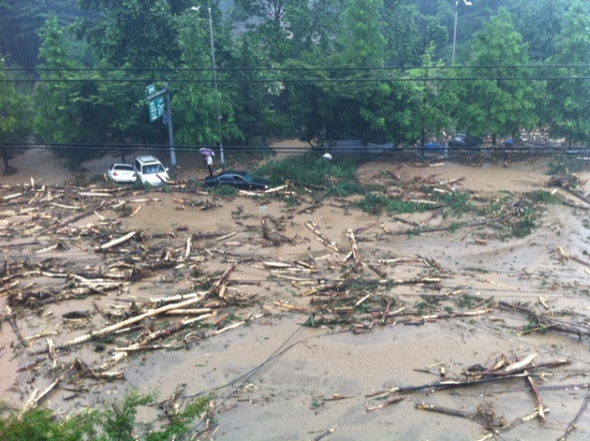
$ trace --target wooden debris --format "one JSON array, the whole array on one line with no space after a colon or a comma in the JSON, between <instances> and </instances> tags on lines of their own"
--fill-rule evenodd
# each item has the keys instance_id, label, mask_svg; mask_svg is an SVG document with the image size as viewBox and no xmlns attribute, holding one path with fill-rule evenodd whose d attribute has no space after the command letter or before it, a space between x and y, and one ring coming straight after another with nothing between
<instances>
[{"instance_id":1,"label":"wooden debris","mask_svg":"<svg viewBox=\"0 0 590 441\"><path fill-rule=\"evenodd\" d=\"M314 437L312 441L319 441L331 434L335 431L335 427L333 427L326 430L320 434L318 436Z\"/></svg>"},{"instance_id":2,"label":"wooden debris","mask_svg":"<svg viewBox=\"0 0 590 441\"><path fill-rule=\"evenodd\" d=\"M377 410L381 410L389 406L400 402L404 400L406 398L398 396L390 399L378 405L366 408L366 413L371 412Z\"/></svg>"},{"instance_id":3,"label":"wooden debris","mask_svg":"<svg viewBox=\"0 0 590 441\"><path fill-rule=\"evenodd\" d=\"M463 381L452 380L438 381L415 386L409 386L397 387L382 391L376 392L365 397L372 397L380 395L389 395L394 393L405 394L417 392L426 390L432 392L448 389L452 389L468 387L494 382L498 382L518 378L526 378L530 375L528 371L535 371L540 369L564 366L570 364L571 360L558 360L534 365L521 365L515 368L508 370L504 369L494 373L484 370L476 379Z\"/></svg>"},{"instance_id":4,"label":"wooden debris","mask_svg":"<svg viewBox=\"0 0 590 441\"><path fill-rule=\"evenodd\" d=\"M318 240L327 247L337 252L340 252L340 250L336 243L330 239L320 231L315 223L310 221L305 222L305 226L316 235L316 239Z\"/></svg>"},{"instance_id":5,"label":"wooden debris","mask_svg":"<svg viewBox=\"0 0 590 441\"><path fill-rule=\"evenodd\" d=\"M527 375L527 380L535 396L537 403L537 405L536 410L540 419L544 421L545 419L545 408L540 394L536 384L532 377L528 376Z\"/></svg>"},{"instance_id":6,"label":"wooden debris","mask_svg":"<svg viewBox=\"0 0 590 441\"><path fill-rule=\"evenodd\" d=\"M572 255L566 253L561 246L558 246L557 249L560 255L560 258L562 262L564 262L571 259L587 267L590 267L590 262L585 261L582 259Z\"/></svg>"},{"instance_id":7,"label":"wooden debris","mask_svg":"<svg viewBox=\"0 0 590 441\"><path fill-rule=\"evenodd\" d=\"M61 383L62 377L60 376L49 385L44 391L40 393L37 389L34 390L31 396L21 411L19 415L22 416L26 412L37 407L43 400L47 398L52 391Z\"/></svg>"},{"instance_id":8,"label":"wooden debris","mask_svg":"<svg viewBox=\"0 0 590 441\"><path fill-rule=\"evenodd\" d=\"M586 410L590 401L590 394L586 394L584 398L583 402L578 412L574 418L569 424L564 433L557 441L566 441L569 435L576 429L578 422Z\"/></svg>"},{"instance_id":9,"label":"wooden debris","mask_svg":"<svg viewBox=\"0 0 590 441\"><path fill-rule=\"evenodd\" d=\"M97 331L82 335L61 345L64 347L68 347L84 343L97 336L106 335L135 323L137 323L147 318L159 315L171 310L181 309L194 304L202 300L206 296L199 296L177 303L169 304L156 309L151 310L139 315L110 326L101 329Z\"/></svg>"},{"instance_id":10,"label":"wooden debris","mask_svg":"<svg viewBox=\"0 0 590 441\"><path fill-rule=\"evenodd\" d=\"M135 236L136 232L133 231L119 238L115 239L112 240L102 245L97 248L97 251L104 251L121 244L129 240Z\"/></svg>"},{"instance_id":11,"label":"wooden debris","mask_svg":"<svg viewBox=\"0 0 590 441\"><path fill-rule=\"evenodd\" d=\"M419 410L424 410L432 412L439 413L451 416L468 419L472 419L473 415L471 413L456 409L452 409L447 407L441 406L431 403L426 403L422 402L416 404L415 408Z\"/></svg>"},{"instance_id":12,"label":"wooden debris","mask_svg":"<svg viewBox=\"0 0 590 441\"><path fill-rule=\"evenodd\" d=\"M360 255L354 234L353 230L348 228L347 232L347 236L349 240L351 247L351 252L353 257L354 263L354 264L357 268L361 268L363 264Z\"/></svg>"},{"instance_id":13,"label":"wooden debris","mask_svg":"<svg viewBox=\"0 0 590 441\"><path fill-rule=\"evenodd\" d=\"M309 314L312 312L311 311L305 308L299 307L281 302L275 301L273 304L282 308L296 311L301 312L305 314Z\"/></svg>"},{"instance_id":14,"label":"wooden debris","mask_svg":"<svg viewBox=\"0 0 590 441\"><path fill-rule=\"evenodd\" d=\"M590 335L590 331L570 326L554 319L553 317L550 317L545 314L541 315L532 310L519 305L503 301L499 301L499 306L527 316L539 326L539 330L543 331L550 330L578 335L578 337Z\"/></svg>"}]
</instances>

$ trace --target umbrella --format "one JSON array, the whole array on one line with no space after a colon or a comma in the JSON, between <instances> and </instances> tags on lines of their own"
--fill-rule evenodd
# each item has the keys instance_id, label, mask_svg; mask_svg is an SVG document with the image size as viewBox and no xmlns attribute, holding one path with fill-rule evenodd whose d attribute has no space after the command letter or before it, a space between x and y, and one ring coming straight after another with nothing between
<instances>
[{"instance_id":1,"label":"umbrella","mask_svg":"<svg viewBox=\"0 0 590 441\"><path fill-rule=\"evenodd\" d=\"M215 152L212 150L208 148L200 148L199 151L202 155L207 156L215 156Z\"/></svg>"}]
</instances>

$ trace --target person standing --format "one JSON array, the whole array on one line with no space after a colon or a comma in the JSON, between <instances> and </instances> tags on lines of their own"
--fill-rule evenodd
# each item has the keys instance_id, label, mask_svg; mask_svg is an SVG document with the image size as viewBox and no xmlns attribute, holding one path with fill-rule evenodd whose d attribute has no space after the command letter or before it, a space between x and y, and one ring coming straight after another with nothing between
<instances>
[{"instance_id":1,"label":"person standing","mask_svg":"<svg viewBox=\"0 0 590 441\"><path fill-rule=\"evenodd\" d=\"M211 155L207 155L206 158L206 164L209 172L209 176L213 176L213 160Z\"/></svg>"}]
</instances>

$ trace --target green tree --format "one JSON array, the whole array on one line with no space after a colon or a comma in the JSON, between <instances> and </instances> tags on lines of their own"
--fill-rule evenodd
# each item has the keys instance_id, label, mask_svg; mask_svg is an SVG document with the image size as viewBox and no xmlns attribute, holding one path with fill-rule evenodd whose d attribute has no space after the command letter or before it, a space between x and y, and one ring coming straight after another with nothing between
<instances>
[{"instance_id":1,"label":"green tree","mask_svg":"<svg viewBox=\"0 0 590 441\"><path fill-rule=\"evenodd\" d=\"M543 93L543 83L532 82L526 78L532 76L526 44L519 33L515 31L509 12L501 7L497 15L485 25L484 30L476 34L472 47L470 62L473 68L465 71L464 75L480 79L466 81L464 87L460 90L462 106L458 107L456 118L458 122L458 129L465 130L477 135L492 135L494 144L498 136L514 136L520 133L520 129L532 129L538 124L539 116L536 106L537 100Z\"/></svg>"},{"instance_id":2,"label":"green tree","mask_svg":"<svg viewBox=\"0 0 590 441\"><path fill-rule=\"evenodd\" d=\"M176 20L170 5L167 0L123 0L119 1L103 0L80 0L81 9L86 12L88 18L79 27L80 34L86 38L94 49L100 61L116 67L129 66L136 68L170 67L176 64L180 55L180 49L177 43Z\"/></svg>"},{"instance_id":3,"label":"green tree","mask_svg":"<svg viewBox=\"0 0 590 441\"><path fill-rule=\"evenodd\" d=\"M554 137L564 137L569 145L575 145L581 143L587 143L590 139L590 87L585 73L581 74L579 69L575 65L590 65L590 5L586 1L575 0L565 15L561 34L555 39L556 55L550 58L550 63L561 65L568 65L572 67L561 67L557 69L557 80L550 80L548 87L550 98L548 109L551 132Z\"/></svg>"},{"instance_id":4,"label":"green tree","mask_svg":"<svg viewBox=\"0 0 590 441\"><path fill-rule=\"evenodd\" d=\"M37 57L40 44L39 31L43 26L47 17L52 13L59 16L61 23L68 24L73 23L79 15L79 10L77 6L77 0L1 0L0 5L0 53L13 65L28 68L34 68L37 63Z\"/></svg>"},{"instance_id":5,"label":"green tree","mask_svg":"<svg viewBox=\"0 0 590 441\"><path fill-rule=\"evenodd\" d=\"M543 61L551 56L555 55L556 51L554 44L554 39L560 34L564 21L564 15L572 1L570 0L537 0L533 2L526 0L512 0L506 2L505 7L511 12L516 30L520 33L529 46L529 55L532 60L539 61Z\"/></svg>"},{"instance_id":6,"label":"green tree","mask_svg":"<svg viewBox=\"0 0 590 441\"><path fill-rule=\"evenodd\" d=\"M340 23L340 11L344 2L337 0L331 0L304 2L297 0L235 0L232 16L235 20L247 23L246 27L250 42L263 50L268 60L275 63L282 63L288 59L298 59L302 52L319 51L325 55L331 53L334 49L334 37L338 31Z\"/></svg>"},{"instance_id":7,"label":"green tree","mask_svg":"<svg viewBox=\"0 0 590 441\"><path fill-rule=\"evenodd\" d=\"M67 52L67 40L62 29L58 25L57 17L53 16L47 22L45 27L41 32L42 43L39 54L40 58L45 61L41 66L40 76L42 81L36 86L36 104L37 112L34 122L35 132L39 134L44 142L48 144L57 143L66 143L81 138L80 126L76 124L77 116L71 107L72 96L76 95L74 83L69 82L72 78L72 74L65 69L77 68L81 67L69 58Z\"/></svg>"},{"instance_id":8,"label":"green tree","mask_svg":"<svg viewBox=\"0 0 590 441\"><path fill-rule=\"evenodd\" d=\"M17 152L22 151L22 147L30 137L32 110L30 104L30 99L29 95L18 92L13 83L6 80L9 80L4 70L5 65L0 56L0 151L4 164L4 174L11 174L17 170L9 165L9 161Z\"/></svg>"},{"instance_id":9,"label":"green tree","mask_svg":"<svg viewBox=\"0 0 590 441\"><path fill-rule=\"evenodd\" d=\"M181 77L187 81L173 87L173 106L175 117L176 137L179 142L194 145L214 145L220 142L231 140L242 139L243 135L235 124L233 104L233 97L229 91L220 86L223 79L222 75L217 76L217 88L215 77L218 73L212 66L212 58L209 35L210 30L207 14L198 14L189 10L179 17L179 43L182 51L181 58L182 67L195 70L182 70ZM221 134L218 132L221 125Z\"/></svg>"},{"instance_id":10,"label":"green tree","mask_svg":"<svg viewBox=\"0 0 590 441\"><path fill-rule=\"evenodd\" d=\"M132 140L146 139L151 132L147 118L147 107L144 100L143 86L128 82L126 71L98 70L83 70L83 65L70 57L69 42L64 31L59 25L56 17L52 17L48 21L41 34L43 41L40 51L40 58L45 62L39 66L41 79L37 86L35 95L37 112L34 121L35 131L45 144L49 145L57 156L65 160L67 167L76 168L84 161L102 153L108 144ZM139 127L146 127L143 131Z\"/></svg>"},{"instance_id":11,"label":"green tree","mask_svg":"<svg viewBox=\"0 0 590 441\"><path fill-rule=\"evenodd\" d=\"M276 82L272 80L274 73L258 69L266 64L265 57L261 48L253 42L250 34L245 34L237 38L233 48L233 54L227 66L235 69L231 78L236 81L232 91L232 103L235 109L235 118L236 124L244 135L243 141L246 145L256 142L263 142L269 137L279 132L288 135L278 128L285 129L285 124L280 123L279 107L272 107L281 91L281 86Z\"/></svg>"},{"instance_id":12,"label":"green tree","mask_svg":"<svg viewBox=\"0 0 590 441\"><path fill-rule=\"evenodd\" d=\"M315 65L326 65L330 67L325 70L312 70L305 72L309 81L302 84L295 82L288 85L286 92L289 96L290 108L294 113L294 124L300 124L300 138L310 142L315 139L320 142L326 140L359 138L367 141L374 139L375 132L381 130L377 116L372 112L374 96L382 92L378 83L373 81L377 73L368 68L379 68L383 66L383 59L385 40L381 32L380 14L383 6L382 0L351 0L343 13L345 27L338 35L336 46L344 49L333 53L330 57L316 58L310 53L305 61L298 65L311 68ZM292 75L295 81L301 73L295 71ZM290 64L296 66L297 62Z\"/></svg>"},{"instance_id":13,"label":"green tree","mask_svg":"<svg viewBox=\"0 0 590 441\"><path fill-rule=\"evenodd\" d=\"M400 118L403 141L412 143L417 139L423 147L428 137L434 136L438 139L439 135L452 127L451 114L457 103L457 97L454 89L449 86L448 78L443 77L442 64L438 66L433 66L432 57L434 50L434 43L422 57L422 67L413 69L408 72L409 78L415 80L399 84L397 88L403 90L403 93L397 93L403 103L402 110L403 115L411 114L411 118L404 117Z\"/></svg>"},{"instance_id":14,"label":"green tree","mask_svg":"<svg viewBox=\"0 0 590 441\"><path fill-rule=\"evenodd\" d=\"M396 67L421 65L421 55L427 51L431 43L438 49L444 46L448 39L447 29L441 24L439 15L424 15L414 2L394 0L384 0L383 23L382 33L386 39L385 54L385 64Z\"/></svg>"},{"instance_id":15,"label":"green tree","mask_svg":"<svg viewBox=\"0 0 590 441\"><path fill-rule=\"evenodd\" d=\"M343 45L345 48L343 52L343 60L346 66L369 67L382 67L384 63L384 50L386 42L382 32L382 25L381 16L383 8L383 0L351 0L350 4L346 9L344 15L345 19L346 31L343 37Z\"/></svg>"}]
</instances>

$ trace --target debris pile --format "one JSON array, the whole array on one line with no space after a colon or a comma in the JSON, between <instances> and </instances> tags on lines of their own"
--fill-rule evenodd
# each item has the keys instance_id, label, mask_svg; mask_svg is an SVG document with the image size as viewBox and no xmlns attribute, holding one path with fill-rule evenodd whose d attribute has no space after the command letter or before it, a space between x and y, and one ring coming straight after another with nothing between
<instances>
[{"instance_id":1,"label":"debris pile","mask_svg":"<svg viewBox=\"0 0 590 441\"><path fill-rule=\"evenodd\" d=\"M225 201L180 182L168 190L173 194L113 186L51 187L31 185L1 188L0 234L4 259L0 273L0 295L6 300L2 322L8 322L19 343L13 347L22 372L44 372L47 386L32 393L22 410L34 408L56 390L62 390L67 401L109 382L125 379L124 361L134 353L181 349L268 316L288 313L301 315L300 323L311 328L334 329L365 333L384 326L427 326L455 319L474 320L494 314L514 314L543 332L554 331L581 338L588 335L588 328L518 304L480 296L456 285L454 271L432 257L397 255L388 248L379 248L380 242L402 235L412 235L479 227L474 243L482 245L518 224L531 203L525 194L486 198L473 193L455 191L462 179L441 182L434 177L403 183L391 172L378 210L388 212L387 201L405 202L425 214L421 223L394 213L389 216L400 228L396 230L379 220L364 226L335 232L306 217L326 203L343 211L358 208L348 199L327 199L320 191L307 188L301 193L291 184L263 193L241 192L240 198L268 201L296 197L301 205L287 210L284 216L263 215L246 225L245 219L235 219L236 231L203 232L181 225L165 233L126 228L126 221L140 216L143 206L171 199L177 210L214 213ZM525 380L533 392L537 403L533 414L519 419L545 418L547 411L537 384L538 372L567 366L570 360L555 360L534 364L537 353L514 362L504 358L491 365L467 368L462 379L448 379L440 369L442 380L418 386L400 387L367 395L371 403L366 412L384 409L414 393L474 387L484 383ZM488 409L456 410L421 401L415 408L480 421L490 434L506 430L510 422L500 421ZM453 204L472 207L471 213L447 218L447 209ZM76 349L90 343L97 355L94 360L81 358ZM167 294L152 296L140 290L160 283ZM400 296L399 287L411 287L412 296ZM561 250L562 259L583 262ZM42 329L30 336L23 331L23 322L28 329ZM445 220L432 227L428 223L436 217ZM247 253L242 249L246 243L258 252ZM313 247L317 252L300 252Z\"/></svg>"}]
</instances>

